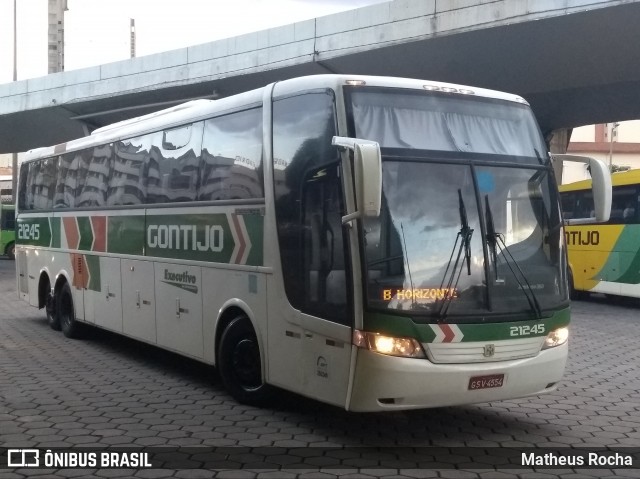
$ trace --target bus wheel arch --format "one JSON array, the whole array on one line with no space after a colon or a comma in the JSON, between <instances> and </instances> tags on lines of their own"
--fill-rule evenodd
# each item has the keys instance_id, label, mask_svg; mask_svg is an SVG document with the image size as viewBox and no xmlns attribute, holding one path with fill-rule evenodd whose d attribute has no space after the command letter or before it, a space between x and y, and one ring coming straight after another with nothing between
<instances>
[{"instance_id":1,"label":"bus wheel arch","mask_svg":"<svg viewBox=\"0 0 640 479\"><path fill-rule=\"evenodd\" d=\"M253 405L265 405L272 396L273 389L265 381L263 371L263 351L253 324L249 317L243 309L234 306L224 311L218 321L218 326L216 332L216 364L223 383L229 393L241 403Z\"/></svg>"}]
</instances>

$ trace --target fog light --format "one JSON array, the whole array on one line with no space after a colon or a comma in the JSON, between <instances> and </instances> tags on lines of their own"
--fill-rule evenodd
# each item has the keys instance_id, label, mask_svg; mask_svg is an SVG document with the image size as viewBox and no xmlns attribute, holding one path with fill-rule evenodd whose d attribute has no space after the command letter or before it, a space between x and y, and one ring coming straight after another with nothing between
<instances>
[{"instance_id":1,"label":"fog light","mask_svg":"<svg viewBox=\"0 0 640 479\"><path fill-rule=\"evenodd\" d=\"M361 348L387 355L416 358L424 358L425 354L419 342L413 338L401 338L388 336L376 333L355 330L353 336L353 344Z\"/></svg>"},{"instance_id":2,"label":"fog light","mask_svg":"<svg viewBox=\"0 0 640 479\"><path fill-rule=\"evenodd\" d=\"M546 349L554 347L559 346L567 342L569 335L569 329L566 327L561 327L550 332L547 336L542 349Z\"/></svg>"}]
</instances>

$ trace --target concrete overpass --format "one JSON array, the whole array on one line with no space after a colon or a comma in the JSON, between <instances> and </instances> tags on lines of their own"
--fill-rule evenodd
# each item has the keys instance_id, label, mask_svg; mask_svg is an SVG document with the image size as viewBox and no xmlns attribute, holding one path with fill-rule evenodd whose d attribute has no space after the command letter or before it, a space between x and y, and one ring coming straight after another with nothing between
<instances>
[{"instance_id":1,"label":"concrete overpass","mask_svg":"<svg viewBox=\"0 0 640 479\"><path fill-rule=\"evenodd\" d=\"M96 127L156 110L187 99L226 96L288 77L331 72L402 76L463 83L517 93L530 100L544 133L591 123L640 118L640 46L636 32L640 21L640 0L395 0L389 2L241 36L139 58L7 84L0 86L0 152L22 151L37 146L54 144L82 135Z\"/></svg>"}]
</instances>

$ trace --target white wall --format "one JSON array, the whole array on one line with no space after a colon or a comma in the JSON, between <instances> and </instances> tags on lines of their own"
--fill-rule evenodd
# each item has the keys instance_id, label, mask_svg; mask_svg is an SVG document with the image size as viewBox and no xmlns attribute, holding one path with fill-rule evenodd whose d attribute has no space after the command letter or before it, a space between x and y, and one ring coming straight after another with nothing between
<instances>
[{"instance_id":1,"label":"white wall","mask_svg":"<svg viewBox=\"0 0 640 479\"><path fill-rule=\"evenodd\" d=\"M595 141L595 125L581 126L583 127L574 128L571 135L571 142L591 142Z\"/></svg>"}]
</instances>

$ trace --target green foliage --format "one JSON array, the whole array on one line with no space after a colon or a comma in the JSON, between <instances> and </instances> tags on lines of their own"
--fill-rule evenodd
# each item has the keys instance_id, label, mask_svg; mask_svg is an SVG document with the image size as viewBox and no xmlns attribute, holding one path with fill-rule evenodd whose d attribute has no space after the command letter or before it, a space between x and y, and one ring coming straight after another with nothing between
<instances>
[{"instance_id":1,"label":"green foliage","mask_svg":"<svg viewBox=\"0 0 640 479\"><path fill-rule=\"evenodd\" d=\"M612 164L610 166L611 173L626 171L630 169L630 166L624 166Z\"/></svg>"}]
</instances>

